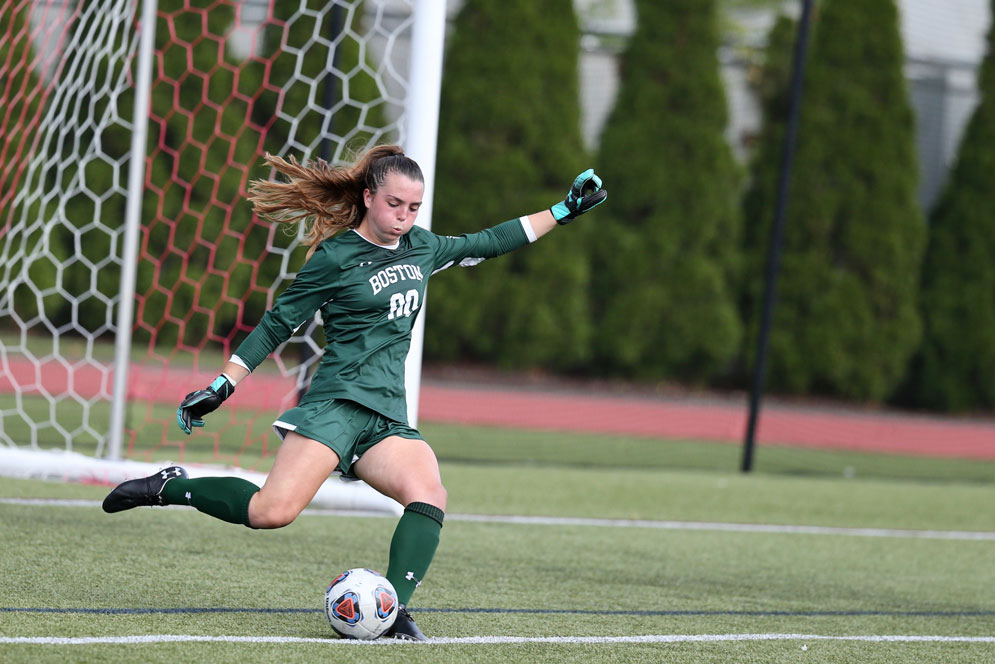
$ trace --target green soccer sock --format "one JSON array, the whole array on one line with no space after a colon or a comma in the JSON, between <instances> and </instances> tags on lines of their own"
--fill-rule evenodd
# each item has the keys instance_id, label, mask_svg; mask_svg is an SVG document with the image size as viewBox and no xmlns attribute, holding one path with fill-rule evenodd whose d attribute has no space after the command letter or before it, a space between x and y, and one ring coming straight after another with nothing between
<instances>
[{"instance_id":1,"label":"green soccer sock","mask_svg":"<svg viewBox=\"0 0 995 664\"><path fill-rule=\"evenodd\" d=\"M191 505L201 512L230 523L249 526L248 510L249 502L254 494L259 491L259 487L249 481L235 477L206 477L193 479L183 478L174 478L166 482L161 495L166 505Z\"/></svg>"},{"instance_id":2,"label":"green soccer sock","mask_svg":"<svg viewBox=\"0 0 995 664\"><path fill-rule=\"evenodd\" d=\"M444 516L443 510L426 503L415 502L408 505L397 525L390 545L389 562L386 578L391 582L397 592L399 604L407 604L416 588L421 582L431 563L438 545Z\"/></svg>"}]
</instances>

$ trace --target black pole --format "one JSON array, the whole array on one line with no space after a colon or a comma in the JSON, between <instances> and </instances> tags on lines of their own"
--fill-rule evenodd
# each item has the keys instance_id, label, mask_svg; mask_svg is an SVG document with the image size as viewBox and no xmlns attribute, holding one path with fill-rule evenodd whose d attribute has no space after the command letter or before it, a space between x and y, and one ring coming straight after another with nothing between
<instances>
[{"instance_id":1,"label":"black pole","mask_svg":"<svg viewBox=\"0 0 995 664\"><path fill-rule=\"evenodd\" d=\"M331 161L330 136L335 133L334 116L331 110L335 103L338 93L337 78L334 72L338 70L340 59L340 52L341 44L334 45L334 41L343 33L345 18L343 7L335 1L330 13L330 27L329 32L333 47L331 70L325 74L323 90L323 104L327 119L320 146L320 158L326 161ZM298 404L303 399L309 386L308 375L308 364L315 355L309 343L299 343L298 352L301 370L299 378L300 386L298 390Z\"/></svg>"},{"instance_id":2,"label":"black pole","mask_svg":"<svg viewBox=\"0 0 995 664\"><path fill-rule=\"evenodd\" d=\"M770 330L776 296L776 288L785 214L787 207L790 179L796 145L798 119L800 108L813 0L802 0L802 13L798 28L795 46L787 127L777 189L775 213L768 256L761 328L757 350L757 355L750 398L749 417L744 444L741 470L746 473L752 470L755 446L755 432L764 385Z\"/></svg>"}]
</instances>

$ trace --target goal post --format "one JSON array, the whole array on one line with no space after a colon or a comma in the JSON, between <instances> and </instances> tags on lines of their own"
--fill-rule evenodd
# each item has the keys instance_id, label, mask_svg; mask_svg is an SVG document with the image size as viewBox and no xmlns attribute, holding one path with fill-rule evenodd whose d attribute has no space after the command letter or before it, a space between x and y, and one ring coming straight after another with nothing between
<instances>
[{"instance_id":1,"label":"goal post","mask_svg":"<svg viewBox=\"0 0 995 664\"><path fill-rule=\"evenodd\" d=\"M434 193L435 169L446 16L446 3L433 0L416 0L415 13L418 18L413 27L410 86L405 147L407 154L421 165L427 184L416 224L431 230ZM411 343L405 366L406 391L409 425L417 427L423 345L427 302L422 302L421 314L415 322Z\"/></svg>"},{"instance_id":2,"label":"goal post","mask_svg":"<svg viewBox=\"0 0 995 664\"><path fill-rule=\"evenodd\" d=\"M73 0L0 0L0 74L3 111L0 115L0 409L0 454L33 452L37 458L72 457L139 463L178 462L264 473L279 442L268 426L277 412L295 404L323 341L317 316L272 355L210 421L207 429L187 438L175 425L176 402L212 377L302 265L306 251L300 237L254 216L245 196L250 180L274 176L261 160L265 152L344 163L373 143L397 142L423 166L430 184L434 163L446 4L443 0L114 0L98 3ZM413 343L408 365L420 367L420 343ZM419 222L430 225L430 187ZM416 399L408 404L417 419L417 376L408 376Z\"/></svg>"},{"instance_id":3,"label":"goal post","mask_svg":"<svg viewBox=\"0 0 995 664\"><path fill-rule=\"evenodd\" d=\"M158 0L144 0L139 26L147 26L141 32L136 66L137 74L130 154L128 166L128 186L124 221L125 227L122 245L122 257L114 361L114 378L108 436L109 442L107 457L111 460L122 460L129 371L139 240L141 225L141 206L145 169L145 152L147 129L145 120L148 116L155 32L151 27L155 24Z\"/></svg>"}]
</instances>

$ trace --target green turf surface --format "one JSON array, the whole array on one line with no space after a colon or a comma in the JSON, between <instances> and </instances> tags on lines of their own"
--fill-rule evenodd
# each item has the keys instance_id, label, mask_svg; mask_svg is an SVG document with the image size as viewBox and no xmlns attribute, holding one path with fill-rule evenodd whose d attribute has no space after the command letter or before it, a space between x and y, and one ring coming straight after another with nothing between
<instances>
[{"instance_id":1,"label":"green turf surface","mask_svg":"<svg viewBox=\"0 0 995 664\"><path fill-rule=\"evenodd\" d=\"M431 637L571 637L657 635L798 634L833 636L995 636L995 541L847 534L807 534L469 521L457 515L506 515L690 521L917 530L995 531L995 487L986 484L930 483L653 469L572 467L549 464L443 462L443 476L450 493L449 514L435 566L411 605L419 624ZM257 636L326 639L331 635L318 609L325 584L340 570L362 564L383 570L394 519L305 514L287 529L263 532L224 524L185 508L143 509L111 516L92 505L77 507L1 503L0 608L68 609L70 613L0 612L0 637L83 637L145 635ZM852 642L794 638L705 643L477 643L352 646L340 643L189 643L62 645L0 644L0 661L260 661L467 662L989 662L995 654L995 643ZM0 478L0 497L101 499L107 488ZM283 613L80 613L76 609L191 609L289 609Z\"/></svg>"},{"instance_id":2,"label":"green turf surface","mask_svg":"<svg viewBox=\"0 0 995 664\"><path fill-rule=\"evenodd\" d=\"M682 469L737 471L741 465L742 450L739 444L702 441L657 439L587 433L571 433L464 426L427 422L419 427L441 459L499 464L503 463L559 466ZM812 476L893 478L930 481L995 482L995 461L909 456L837 450L765 445L760 441L756 450L754 467L757 472Z\"/></svg>"}]
</instances>

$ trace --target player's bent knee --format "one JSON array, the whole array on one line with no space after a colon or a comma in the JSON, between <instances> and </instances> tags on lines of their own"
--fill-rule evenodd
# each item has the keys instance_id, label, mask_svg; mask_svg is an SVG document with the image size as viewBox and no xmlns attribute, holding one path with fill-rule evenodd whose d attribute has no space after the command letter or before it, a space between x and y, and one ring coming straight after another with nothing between
<instances>
[{"instance_id":1,"label":"player's bent knee","mask_svg":"<svg viewBox=\"0 0 995 664\"><path fill-rule=\"evenodd\" d=\"M447 506L447 492L445 488L442 484L438 484L428 487L423 487L417 490L411 491L407 500L403 501L405 505L415 502L427 503L445 511Z\"/></svg>"},{"instance_id":2,"label":"player's bent knee","mask_svg":"<svg viewBox=\"0 0 995 664\"><path fill-rule=\"evenodd\" d=\"M250 516L250 521L253 528L262 529L273 529L285 527L294 521L296 516L289 513L274 513L269 513L259 514Z\"/></svg>"},{"instance_id":3,"label":"player's bent knee","mask_svg":"<svg viewBox=\"0 0 995 664\"><path fill-rule=\"evenodd\" d=\"M287 504L277 505L268 505L262 504L257 506L250 506L249 520L252 527L259 529L273 529L285 527L294 521L301 511L295 507Z\"/></svg>"}]
</instances>

